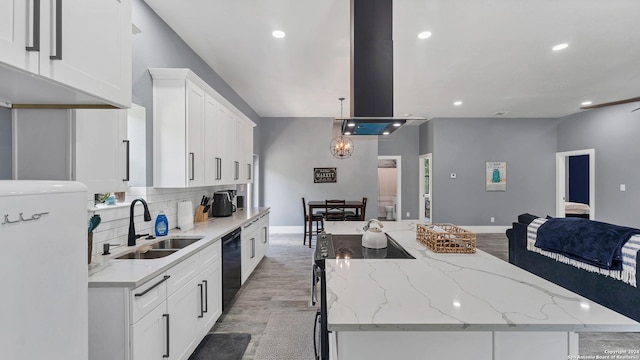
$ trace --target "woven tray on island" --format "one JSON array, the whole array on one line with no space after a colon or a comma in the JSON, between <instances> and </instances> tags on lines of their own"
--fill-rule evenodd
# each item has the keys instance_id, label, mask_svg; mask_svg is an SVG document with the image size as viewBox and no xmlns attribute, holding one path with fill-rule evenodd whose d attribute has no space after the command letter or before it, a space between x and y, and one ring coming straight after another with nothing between
<instances>
[{"instance_id":1,"label":"woven tray on island","mask_svg":"<svg viewBox=\"0 0 640 360\"><path fill-rule=\"evenodd\" d=\"M416 236L418 241L432 251L438 253L476 253L476 234L452 224L435 224L429 225L417 224Z\"/></svg>"}]
</instances>

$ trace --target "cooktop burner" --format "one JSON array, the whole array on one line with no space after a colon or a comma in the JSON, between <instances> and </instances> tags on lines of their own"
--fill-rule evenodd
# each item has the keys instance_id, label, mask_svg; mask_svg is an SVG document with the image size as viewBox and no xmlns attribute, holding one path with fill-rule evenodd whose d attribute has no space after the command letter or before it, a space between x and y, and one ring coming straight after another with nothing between
<instances>
[{"instance_id":1,"label":"cooktop burner","mask_svg":"<svg viewBox=\"0 0 640 360\"><path fill-rule=\"evenodd\" d=\"M325 234L327 239L323 239L321 234L316 251L316 260L323 259L382 259L386 258L391 259L416 259L411 255L399 244L391 237L387 235L388 244L386 249L373 249L362 247L362 234L351 234L347 235L343 234Z\"/></svg>"}]
</instances>

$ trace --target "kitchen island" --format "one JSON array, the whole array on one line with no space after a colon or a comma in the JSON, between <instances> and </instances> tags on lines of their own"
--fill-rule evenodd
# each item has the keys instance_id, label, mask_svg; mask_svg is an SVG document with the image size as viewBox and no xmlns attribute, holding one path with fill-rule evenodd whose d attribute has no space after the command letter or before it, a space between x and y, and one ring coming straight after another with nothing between
<instances>
[{"instance_id":1,"label":"kitchen island","mask_svg":"<svg viewBox=\"0 0 640 360\"><path fill-rule=\"evenodd\" d=\"M578 332L640 332L639 323L578 295L479 250L474 254L442 254L432 252L416 241L416 221L384 222L384 230L417 259L326 259L328 328L331 333L331 359L480 359L559 360L578 355ZM326 222L325 231L332 234L361 234L364 222Z\"/></svg>"}]
</instances>

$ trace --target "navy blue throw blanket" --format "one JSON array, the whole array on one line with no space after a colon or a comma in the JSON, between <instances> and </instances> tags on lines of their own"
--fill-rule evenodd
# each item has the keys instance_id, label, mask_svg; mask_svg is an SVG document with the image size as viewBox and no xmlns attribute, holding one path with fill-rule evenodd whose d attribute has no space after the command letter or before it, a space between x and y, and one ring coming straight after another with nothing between
<instances>
[{"instance_id":1,"label":"navy blue throw blanket","mask_svg":"<svg viewBox=\"0 0 640 360\"><path fill-rule=\"evenodd\" d=\"M551 218L538 228L535 246L547 251L559 253L569 258L609 270L622 270L622 256L621 249L629 238L635 234L640 234L640 229L626 227L580 218Z\"/></svg>"}]
</instances>

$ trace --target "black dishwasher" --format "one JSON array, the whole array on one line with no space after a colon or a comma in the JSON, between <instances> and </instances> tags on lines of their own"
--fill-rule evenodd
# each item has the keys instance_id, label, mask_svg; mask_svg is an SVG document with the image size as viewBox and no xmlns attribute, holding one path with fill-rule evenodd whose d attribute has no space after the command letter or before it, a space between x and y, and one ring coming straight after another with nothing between
<instances>
[{"instance_id":1,"label":"black dishwasher","mask_svg":"<svg viewBox=\"0 0 640 360\"><path fill-rule=\"evenodd\" d=\"M223 312L227 308L229 304L234 298L241 286L241 229L237 228L230 233L222 237L222 307Z\"/></svg>"}]
</instances>

